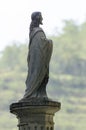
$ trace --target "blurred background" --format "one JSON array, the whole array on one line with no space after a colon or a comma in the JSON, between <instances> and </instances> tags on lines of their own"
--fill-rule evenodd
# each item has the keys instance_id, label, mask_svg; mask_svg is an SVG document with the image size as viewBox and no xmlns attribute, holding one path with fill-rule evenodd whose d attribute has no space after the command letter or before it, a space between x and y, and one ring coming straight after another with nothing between
<instances>
[{"instance_id":1,"label":"blurred background","mask_svg":"<svg viewBox=\"0 0 86 130\"><path fill-rule=\"evenodd\" d=\"M30 0L4 0L0 2L0 103L0 130L16 130L18 123L16 117L9 112L9 107L11 103L16 102L22 98L26 87L25 82L27 74L27 58L29 39L29 33L30 17L32 12L37 11L41 11L43 16L43 25L41 26L45 32L48 38L53 39L53 54L51 59L50 68L50 77L49 82L47 86L47 90L48 96L54 100L61 102L62 106L61 110L56 114L54 119L55 123L55 130L59 129L60 130L86 130L86 114L85 116L86 110L86 1L84 0L50 0L36 0L38 1Z\"/></svg>"}]
</instances>

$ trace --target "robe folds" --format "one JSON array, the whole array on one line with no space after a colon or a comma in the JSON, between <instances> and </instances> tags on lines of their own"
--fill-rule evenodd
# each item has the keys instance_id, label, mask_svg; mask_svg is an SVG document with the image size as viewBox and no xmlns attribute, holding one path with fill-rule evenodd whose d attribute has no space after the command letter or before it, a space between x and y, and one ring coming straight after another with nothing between
<instances>
[{"instance_id":1,"label":"robe folds","mask_svg":"<svg viewBox=\"0 0 86 130\"><path fill-rule=\"evenodd\" d=\"M28 72L26 82L26 88L24 97L26 98L37 97L46 97L46 85L48 81L49 75L49 64L52 53L53 46L52 41L46 38L45 34L41 28L37 27L35 28L34 28L30 35L29 48L27 60L28 66Z\"/></svg>"}]
</instances>

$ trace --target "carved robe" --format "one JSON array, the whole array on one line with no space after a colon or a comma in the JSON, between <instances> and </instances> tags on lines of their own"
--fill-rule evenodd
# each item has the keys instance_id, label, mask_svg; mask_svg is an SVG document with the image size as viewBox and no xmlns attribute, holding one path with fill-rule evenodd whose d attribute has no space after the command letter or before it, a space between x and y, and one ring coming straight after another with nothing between
<instances>
[{"instance_id":1,"label":"carved robe","mask_svg":"<svg viewBox=\"0 0 86 130\"><path fill-rule=\"evenodd\" d=\"M52 46L52 41L47 39L45 35L45 34L41 28L37 27L35 28L34 28L32 32L31 32L29 44L29 51L27 59L28 65L28 73L26 81L26 89L24 97L26 98L39 97L47 97L46 90L46 85L48 81L49 75L49 64L52 52L53 44Z\"/></svg>"}]
</instances>

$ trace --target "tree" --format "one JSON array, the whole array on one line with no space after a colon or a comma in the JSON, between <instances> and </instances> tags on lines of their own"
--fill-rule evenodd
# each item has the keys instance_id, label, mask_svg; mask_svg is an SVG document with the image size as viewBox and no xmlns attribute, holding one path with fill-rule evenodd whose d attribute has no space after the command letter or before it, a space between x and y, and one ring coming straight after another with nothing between
<instances>
[{"instance_id":1,"label":"tree","mask_svg":"<svg viewBox=\"0 0 86 130\"><path fill-rule=\"evenodd\" d=\"M23 69L27 66L23 65L26 64L26 59L27 51L26 47L27 48L26 44L18 44L17 46L17 43L10 46L7 46L3 52L2 57L1 55L1 59L3 67L8 68L6 69L11 69L12 70L19 66L19 69Z\"/></svg>"}]
</instances>

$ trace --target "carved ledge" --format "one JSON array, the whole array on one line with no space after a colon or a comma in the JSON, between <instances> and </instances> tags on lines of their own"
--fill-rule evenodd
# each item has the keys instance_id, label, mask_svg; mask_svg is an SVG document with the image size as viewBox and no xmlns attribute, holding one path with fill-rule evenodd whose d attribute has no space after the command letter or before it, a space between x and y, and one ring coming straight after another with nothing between
<instances>
[{"instance_id":1,"label":"carved ledge","mask_svg":"<svg viewBox=\"0 0 86 130\"><path fill-rule=\"evenodd\" d=\"M29 99L24 99L16 103L11 104L10 107L10 112L13 113L17 112L17 110L21 110L22 108L22 110L29 109L27 110L32 111L32 108L34 111L38 110L36 111L44 112L48 112L46 111L50 112L49 111L53 113L60 110L61 106L61 103L54 101L53 101L49 99L41 98L43 99L39 98L30 98L32 99L27 100Z\"/></svg>"}]
</instances>

